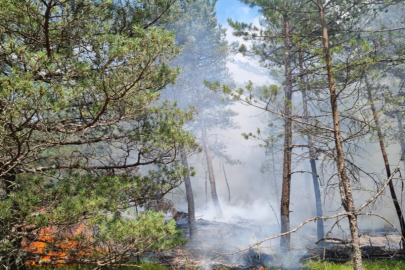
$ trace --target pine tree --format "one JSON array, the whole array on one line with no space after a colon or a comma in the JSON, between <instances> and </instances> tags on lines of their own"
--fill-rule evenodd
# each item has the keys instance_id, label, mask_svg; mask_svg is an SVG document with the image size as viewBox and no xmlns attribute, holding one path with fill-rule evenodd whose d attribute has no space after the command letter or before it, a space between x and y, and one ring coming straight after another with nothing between
<instances>
[{"instance_id":1,"label":"pine tree","mask_svg":"<svg viewBox=\"0 0 405 270\"><path fill-rule=\"evenodd\" d=\"M161 196L181 184L185 169L177 163L178 150L182 147L188 151L197 147L193 136L183 130L183 125L192 119L192 112L181 110L170 102L160 100L160 91L175 81L178 71L167 64L179 51L175 44L174 35L164 27L179 15L178 1L147 1L73 0L69 1L47 0L1 0L0 5L0 164L1 195L0 206L0 263L9 267L21 266L25 260L38 257L33 250L24 249L24 241L53 226L70 226L85 221L97 236L87 243L96 253L78 257L83 261L101 264L115 263L108 259L119 254L122 260L149 250L166 248L182 242L173 222L166 224L160 214L142 214L131 220L123 218L123 212L130 211L133 206L145 203L147 199ZM108 244L116 248L101 252L94 246ZM47 248L51 251L59 246L53 242Z\"/></svg>"},{"instance_id":2,"label":"pine tree","mask_svg":"<svg viewBox=\"0 0 405 270\"><path fill-rule=\"evenodd\" d=\"M292 172L291 168L293 147L292 143L293 133L292 108L293 110L292 96L294 84L293 78L294 62L294 56L297 45L294 38L300 22L299 15L304 4L303 1L273 1L249 0L243 0L240 2L259 7L264 19L264 28L260 29L254 26L229 20L230 25L235 29L234 34L253 41L253 45L252 50L254 54L259 56L262 64L266 67L278 66L284 68L284 94L283 98L284 102L284 109L280 114L284 122L283 170L281 198L281 234L290 230L290 211L291 178ZM290 248L290 235L285 235L281 240L280 245L284 248ZM263 92L265 99L269 99L270 95ZM265 110L269 109L266 106Z\"/></svg>"},{"instance_id":3,"label":"pine tree","mask_svg":"<svg viewBox=\"0 0 405 270\"><path fill-rule=\"evenodd\" d=\"M240 89L232 91L226 86L222 86L222 91L248 104L258 107L261 101L265 104L262 108L278 116L291 119L299 126L303 126L304 134L310 134L323 149L330 148L330 143L334 142L335 146L329 151L322 150L322 154L335 162L342 205L348 218L352 237L353 260L355 269L362 269L361 254L359 241L357 216L363 208L377 197L373 197L358 210L355 207L352 191L352 179L359 179L358 167L352 158L355 153L350 145L367 136L368 122L361 119L360 111L363 105L355 97L361 95L360 89L355 86L361 81L363 72L371 65L382 62L396 62L399 57L377 57L371 54L380 47L373 48L373 44L365 39L361 40L360 44L356 44L356 38L361 31L360 24L370 18L372 12L377 12L388 5L393 4L386 1L377 2L325 1L318 0L310 2L293 1L288 3L293 7L299 7L297 14L302 13L300 20L293 29L291 46L285 46L286 42L281 40L287 36L286 28L276 27L281 24L282 19L277 16L284 10L281 5L277 7L269 8L278 1L269 3L264 1L242 1L253 6L257 5L265 10L269 9L269 14L275 14L268 19L264 16L267 29L280 32L261 31L256 27L250 25L230 22L240 36L259 41L254 44L255 53L260 55L264 64L269 66L275 63L282 63L290 53L295 54L293 68L301 70L292 75L298 82L305 77L305 81L297 84L299 88L306 84L306 90L304 94L311 95L316 102L319 115L315 114L310 121L302 121L300 117L296 117L270 109L270 104L274 101L268 88L261 95L252 97L252 85L247 85L246 90ZM294 22L295 17L291 16L289 22ZM286 71L285 78L287 83L289 77ZM339 104L351 104L348 108ZM393 180L389 176L387 186ZM294 8L287 10L293 15ZM383 45L376 40L374 44ZM325 100L329 100L329 104L325 104ZM302 53L304 58L298 57ZM219 84L212 87L217 88Z\"/></svg>"},{"instance_id":4,"label":"pine tree","mask_svg":"<svg viewBox=\"0 0 405 270\"><path fill-rule=\"evenodd\" d=\"M204 151L210 184L211 196L218 216L222 216L222 211L216 188L216 181L214 173L213 160L213 143L210 139L209 130L217 128L224 130L233 126L232 117L236 113L225 107L228 105L222 100L221 96L211 91L205 86L204 81L220 81L224 82L229 81L230 76L227 69L226 65L228 54L228 45L225 39L225 30L217 23L215 8L216 1L206 0L198 0L185 6L185 14L182 20L178 21L170 27L175 30L177 42L184 47L180 55L173 63L173 65L178 65L182 67L182 72L178 78L176 85L173 89L175 98L183 108L191 105L196 109L198 113L195 117L195 122L192 128L193 132L200 135Z\"/></svg>"}]
</instances>

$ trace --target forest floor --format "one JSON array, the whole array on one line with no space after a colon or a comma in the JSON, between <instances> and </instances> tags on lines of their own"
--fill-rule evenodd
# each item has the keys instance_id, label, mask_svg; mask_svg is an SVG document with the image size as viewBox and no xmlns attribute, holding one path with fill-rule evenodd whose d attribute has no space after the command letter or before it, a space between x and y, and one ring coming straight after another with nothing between
<instances>
[{"instance_id":1,"label":"forest floor","mask_svg":"<svg viewBox=\"0 0 405 270\"><path fill-rule=\"evenodd\" d=\"M278 252L278 240L263 244L258 248L247 250L243 249L273 233L279 228L270 229L271 233L266 229L266 225L247 220L240 220L223 222L210 220L198 219L197 224L199 233L196 239L177 249L161 254L160 262L174 269L182 268L195 269L255 269L259 270L266 269L281 269L285 270L298 269L321 269L344 270L351 266L346 262L350 260L351 250L349 240L345 239L341 241L331 238L323 248L316 244L316 231L309 229L305 229L294 235L296 244L290 252ZM405 254L400 251L400 237L393 231L381 229L382 230L362 230L361 235L361 245L365 260L370 260L366 264L366 269L405 269L405 263L399 260L390 260L392 258L405 260ZM188 224L186 219L178 221L178 227L183 230L184 236L188 238ZM388 268L380 268L386 264ZM241 248L243 251L238 252Z\"/></svg>"},{"instance_id":2,"label":"forest floor","mask_svg":"<svg viewBox=\"0 0 405 270\"><path fill-rule=\"evenodd\" d=\"M353 269L351 263L337 263L321 261L307 261L300 266L299 270L349 270ZM363 264L364 266L364 270L401 270L405 269L405 261L397 260L393 259L391 260L365 261ZM138 265L109 268L102 268L105 270L133 270L137 269L148 270L171 270L176 269L170 267L159 264L141 263L143 264ZM95 268L87 265L72 265L55 268L61 270L90 270ZM267 268L246 268L253 270L285 270L277 267L269 267ZM48 270L55 269L54 267L35 267L30 270ZM232 270L228 268L218 268L215 270ZM189 268L187 270L197 269L195 268ZM196 268L202 270L204 268Z\"/></svg>"},{"instance_id":3,"label":"forest floor","mask_svg":"<svg viewBox=\"0 0 405 270\"><path fill-rule=\"evenodd\" d=\"M342 242L332 239L322 248L314 244L316 240L316 231L311 229L300 231L299 235L295 234L294 242L299 242L300 246L295 246L291 252L278 252L278 241L271 243L265 243L259 248L234 252L247 247L253 243L270 235L266 224L261 224L240 218L235 221L219 222L221 221L205 220L201 218L196 221L199 233L194 241L190 241L181 247L158 254L151 254L141 259L146 262L139 265L131 262L128 266L109 268L104 268L104 270L116 269L123 270L141 269L150 270L161 270L178 269L189 270L193 269L250 270L345 270L353 269L349 262L351 253L350 244L346 240ZM364 270L394 270L405 269L405 254L399 251L399 237L392 231L383 230L361 231L361 243L365 261ZM94 268L85 265L61 266L59 270L89 270ZM187 219L178 220L178 227L183 230L184 238L189 238ZM278 229L278 227L270 229L271 233ZM39 270L42 268L35 268L32 270Z\"/></svg>"}]
</instances>

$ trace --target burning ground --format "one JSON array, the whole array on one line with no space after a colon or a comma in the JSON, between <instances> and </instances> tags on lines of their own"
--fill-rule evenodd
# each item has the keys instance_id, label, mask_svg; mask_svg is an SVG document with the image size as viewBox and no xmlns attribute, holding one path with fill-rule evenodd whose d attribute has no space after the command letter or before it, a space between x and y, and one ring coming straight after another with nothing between
<instances>
[{"instance_id":1,"label":"burning ground","mask_svg":"<svg viewBox=\"0 0 405 270\"><path fill-rule=\"evenodd\" d=\"M346 262L350 260L351 252L350 241L343 230L330 234L324 245L317 243L316 229L309 227L304 227L293 235L293 246L290 252L280 252L279 245L279 239L268 241L258 246L253 245L259 241L276 234L279 229L277 224L270 226L259 219L245 219L239 216L214 219L210 217L208 212L197 217L198 236L193 240L188 241L183 247L160 254L160 261L164 264L176 268L192 268L215 269L221 268L236 269L263 269L269 267L288 270L295 269L301 269L306 260L318 259L336 262ZM394 230L386 228L377 230L362 230L361 243L364 258L373 260L378 259L403 258L404 254L400 250L400 237ZM183 232L185 238L189 237L188 217L187 213L177 212L174 218L178 226Z\"/></svg>"},{"instance_id":2,"label":"burning ground","mask_svg":"<svg viewBox=\"0 0 405 270\"><path fill-rule=\"evenodd\" d=\"M328 235L325 246L317 243L316 229L310 224L294 233L292 238L293 244L290 252L281 252L279 248L279 239L264 242L260 245L254 245L260 241L276 234L280 228L274 215L272 220L275 224L270 223L267 215L261 215L257 209L260 204L256 204L255 209L251 209L250 214L246 213L240 208L225 206L222 218L215 218L212 208L198 213L197 220L198 235L181 247L160 253L153 253L149 255L154 260L158 259L160 263L178 269L191 269L195 268L212 269L224 268L231 269L263 269L269 267L288 270L295 269L300 269L305 261L311 259L318 259L337 262L345 262L350 260L351 251L350 244L350 238L345 232L345 228L341 227ZM25 239L22 244L33 256L26 264L32 266L52 264L64 264L79 261L77 256L85 255L85 251L89 251L88 247L80 247L79 242L73 239L89 230L83 223L68 229L59 230L55 227L51 227L38 231L35 237L31 239ZM368 259L384 259L405 256L400 250L400 237L396 231L387 227L382 229L370 229L362 231L361 244L364 257ZM168 219L175 219L177 227L183 231L183 237L189 239L188 213L175 211L167 215Z\"/></svg>"}]
</instances>

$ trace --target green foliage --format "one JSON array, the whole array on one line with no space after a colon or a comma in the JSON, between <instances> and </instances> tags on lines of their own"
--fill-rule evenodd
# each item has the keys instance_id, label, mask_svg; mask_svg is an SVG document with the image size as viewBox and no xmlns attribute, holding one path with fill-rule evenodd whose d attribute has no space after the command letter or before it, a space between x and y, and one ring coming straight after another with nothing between
<instances>
[{"instance_id":1,"label":"green foliage","mask_svg":"<svg viewBox=\"0 0 405 270\"><path fill-rule=\"evenodd\" d=\"M241 45L238 50L238 52L243 54L243 55L247 52L247 48L246 45L242 44Z\"/></svg>"},{"instance_id":2,"label":"green foliage","mask_svg":"<svg viewBox=\"0 0 405 270\"><path fill-rule=\"evenodd\" d=\"M2 61L0 77L1 93L0 137L4 151L0 153L1 164L9 164L1 168L1 176L8 174L12 168L16 172L29 170L34 171L41 165L46 165L41 171L53 168L92 168L90 153L72 157L73 151L80 151L85 146L108 142L110 147L129 143L127 139L141 143L130 147L134 151L142 148L141 158L164 162L158 150L167 151L174 141L187 147L191 141L188 134L182 131L182 125L191 119L191 113L184 113L170 103L158 104L161 89L174 81L179 71L166 64L180 51L175 45L173 32L161 28L156 24L148 28L152 16L165 6L164 1L130 1L124 7L114 1L53 1L47 6L45 1L6 1L1 2L0 20L5 24L0 28ZM127 21L122 21L122 12ZM40 28L49 24L49 29ZM50 17L44 16L45 10Z\"/></svg>"},{"instance_id":3,"label":"green foliage","mask_svg":"<svg viewBox=\"0 0 405 270\"><path fill-rule=\"evenodd\" d=\"M399 270L405 268L405 262L398 260L392 259L390 260L368 261L364 262L363 266L365 270ZM304 269L313 270L322 270L326 269L331 270L348 270L353 269L353 265L350 263L337 263L317 261L310 261L304 264Z\"/></svg>"},{"instance_id":4,"label":"green foliage","mask_svg":"<svg viewBox=\"0 0 405 270\"><path fill-rule=\"evenodd\" d=\"M35 177L28 181L21 179L17 180L18 189L12 192L7 199L0 201L1 235L4 239L15 224L30 224L25 233L34 232L52 225L66 226L83 223L93 232L82 236L76 235L75 240L83 242L82 246L91 246L94 252L90 255L86 254L83 260L94 262L101 262L113 254L121 254L123 250L127 250L122 258L129 258L135 254L141 254L147 251L163 250L184 243L174 221L165 222L163 213L155 212L134 213L133 205L145 202L145 196L153 196L158 192L164 193L172 189L174 184L180 184L182 177L181 170L173 168L172 171L162 171L160 176L156 175L145 177L133 177L126 175L96 177L92 175L73 175L54 182L45 177ZM12 252L14 247L10 242L2 241L0 252L5 253ZM48 243L50 248L57 243ZM108 246L108 252L105 252L104 246ZM63 236L60 241L66 241Z\"/></svg>"},{"instance_id":5,"label":"green foliage","mask_svg":"<svg viewBox=\"0 0 405 270\"><path fill-rule=\"evenodd\" d=\"M179 18L182 1L170 0L141 1L89 0L55 1L51 0L0 0L0 125L0 255L1 265L21 264L29 256L20 246L22 239L38 231L49 226L69 226L83 221L98 233L92 244L103 246L112 241L118 250L109 249L111 253L122 252L121 260L135 252L168 248L181 242L173 223L164 224L162 214L147 213L137 216L127 213L132 218L128 220L122 212L133 211L132 207L160 197L179 185L186 170L176 162L179 147L193 152L197 147L194 137L183 129L183 125L193 119L195 109L183 110L176 103L161 100L161 90L175 81L180 69L170 67L168 63L180 52L173 33L165 27ZM99 257L91 260L104 260L107 255L101 252ZM119 263L107 259L107 263Z\"/></svg>"},{"instance_id":6,"label":"green foliage","mask_svg":"<svg viewBox=\"0 0 405 270\"><path fill-rule=\"evenodd\" d=\"M181 230L177 229L175 221L171 220L165 224L163 213L157 212L147 212L137 215L136 220L125 219L113 217L109 217L97 224L98 232L96 233L97 243L101 246L105 243L111 243L112 248L119 250L120 246L124 246L143 251L157 251L169 249L184 243L185 240L181 238L182 234Z\"/></svg>"},{"instance_id":7,"label":"green foliage","mask_svg":"<svg viewBox=\"0 0 405 270\"><path fill-rule=\"evenodd\" d=\"M143 263L142 263L140 267L142 268L140 269L149 270L168 270L168 268L162 265L155 264Z\"/></svg>"}]
</instances>

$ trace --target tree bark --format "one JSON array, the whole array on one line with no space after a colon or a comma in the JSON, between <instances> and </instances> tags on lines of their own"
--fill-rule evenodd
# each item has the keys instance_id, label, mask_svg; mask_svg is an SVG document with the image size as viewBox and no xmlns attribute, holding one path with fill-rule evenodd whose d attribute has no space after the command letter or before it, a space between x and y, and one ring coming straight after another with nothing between
<instances>
[{"instance_id":1,"label":"tree bark","mask_svg":"<svg viewBox=\"0 0 405 270\"><path fill-rule=\"evenodd\" d=\"M205 208L207 211L208 207L208 173L209 172L205 171Z\"/></svg>"},{"instance_id":2,"label":"tree bark","mask_svg":"<svg viewBox=\"0 0 405 270\"><path fill-rule=\"evenodd\" d=\"M396 114L398 125L400 137L401 153L401 157L403 164L403 170L405 170L405 150L404 133L402 119L402 117L401 112L397 110L396 113ZM404 246L403 248L405 248Z\"/></svg>"},{"instance_id":3,"label":"tree bark","mask_svg":"<svg viewBox=\"0 0 405 270\"><path fill-rule=\"evenodd\" d=\"M270 151L271 151L272 159L273 178L275 191L276 195L277 202L280 202L280 196L278 184L277 179L276 169L275 162L276 164L274 150L274 146L271 146Z\"/></svg>"},{"instance_id":4,"label":"tree bark","mask_svg":"<svg viewBox=\"0 0 405 270\"><path fill-rule=\"evenodd\" d=\"M362 270L362 259L360 245L357 216L349 177L347 176L345 160L342 140L340 128L340 123L338 105L338 95L336 91L335 81L331 55L330 53L328 32L322 0L317 0L317 4L319 11L319 17L322 30L323 46L323 50L325 59L328 78L328 83L330 95L330 100L333 118L334 138L336 149L336 163L338 171L339 183L339 188L343 207L348 214L349 225L352 238L352 252L353 266L355 270Z\"/></svg>"},{"instance_id":5,"label":"tree bark","mask_svg":"<svg viewBox=\"0 0 405 270\"><path fill-rule=\"evenodd\" d=\"M189 173L188 170L184 176L184 178L185 186L188 205L188 219L190 236L190 240L193 240L197 233L197 228L195 218L195 209L193 192ZM179 151L181 151L181 161L183 166L187 168L187 171L189 168L187 159L187 155L184 148L183 148Z\"/></svg>"},{"instance_id":6,"label":"tree bark","mask_svg":"<svg viewBox=\"0 0 405 270\"><path fill-rule=\"evenodd\" d=\"M285 50L284 55L285 75L286 79L285 86L285 93L284 112L285 116L284 139L284 147L283 170L281 202L281 234L290 230L290 204L291 182L291 166L292 144L292 119L292 80L291 57L291 50L290 23L288 13L288 1L284 1L284 13L283 17L284 23L284 48ZM280 238L280 247L283 249L290 249L290 234L288 234Z\"/></svg>"},{"instance_id":7,"label":"tree bark","mask_svg":"<svg viewBox=\"0 0 405 270\"><path fill-rule=\"evenodd\" d=\"M211 192L212 199L215 207L217 216L221 217L222 216L222 212L217 193L216 188L216 184L213 167L211 155L208 140L205 124L203 122L202 127L202 136L204 148L204 150L206 157L208 171L208 175L210 184Z\"/></svg>"},{"instance_id":8,"label":"tree bark","mask_svg":"<svg viewBox=\"0 0 405 270\"><path fill-rule=\"evenodd\" d=\"M382 133L378 115L375 105L370 86L368 84L366 80L366 84L370 104L377 133L381 151L383 158L387 176L388 180L391 176L391 171L387 154L384 142L384 136ZM397 215L399 220L402 236L402 248L404 248L405 240L405 224L401 208L395 190L392 179L389 182L389 187L391 195Z\"/></svg>"},{"instance_id":9,"label":"tree bark","mask_svg":"<svg viewBox=\"0 0 405 270\"><path fill-rule=\"evenodd\" d=\"M231 195L230 188L227 177L225 169L224 164L222 164L223 171L224 173L225 181L227 186L228 194L228 204L230 204L231 199Z\"/></svg>"},{"instance_id":10,"label":"tree bark","mask_svg":"<svg viewBox=\"0 0 405 270\"><path fill-rule=\"evenodd\" d=\"M307 135L310 158L310 161L312 176L314 192L315 196L316 208L316 215L319 217L323 216L322 203L320 189L316 164L316 150L314 146L313 139L310 133L308 131ZM308 102L308 98L304 89L302 92L303 111L304 115L304 121L309 124ZM324 224L323 220L317 220L317 235L318 241L324 238ZM299 54L299 60L300 74L303 75L303 59L301 51ZM303 76L301 76L301 80L302 88L305 84ZM320 242L320 244L323 245L323 241Z\"/></svg>"},{"instance_id":11,"label":"tree bark","mask_svg":"<svg viewBox=\"0 0 405 270\"><path fill-rule=\"evenodd\" d=\"M320 188L316 164L316 151L313 142L312 136L309 133L307 137L308 139L308 143L310 154L310 163L312 175L313 185L315 197L316 207L316 215L319 217L323 216L322 203ZM317 234L318 240L324 239L324 224L323 220L317 220ZM307 105L307 96L303 91L303 99L304 117L306 122L309 122L308 112Z\"/></svg>"}]
</instances>

